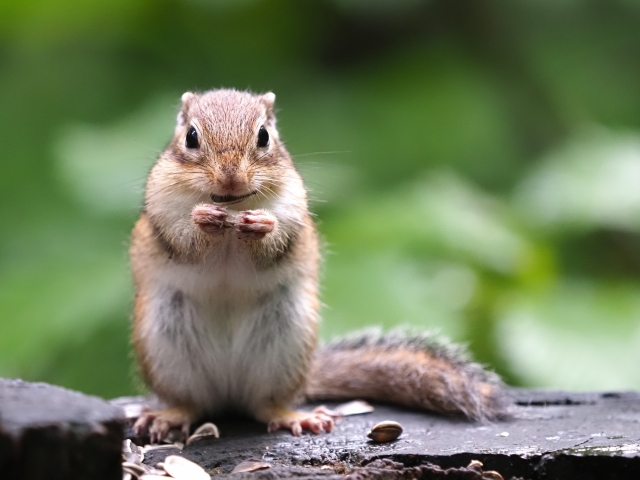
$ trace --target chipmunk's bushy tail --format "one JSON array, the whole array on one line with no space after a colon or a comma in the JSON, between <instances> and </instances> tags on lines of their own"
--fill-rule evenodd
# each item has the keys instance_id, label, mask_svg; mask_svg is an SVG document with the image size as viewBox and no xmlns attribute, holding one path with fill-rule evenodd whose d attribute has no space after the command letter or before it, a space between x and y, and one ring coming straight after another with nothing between
<instances>
[{"instance_id":1,"label":"chipmunk's bushy tail","mask_svg":"<svg viewBox=\"0 0 640 480\"><path fill-rule=\"evenodd\" d=\"M473 420L492 420L508 416L511 401L506 389L496 374L484 370L479 364L470 362L461 348L447 344L430 334L415 334L400 330L382 334L377 330L367 330L320 348L317 352L312 365L306 392L309 400L332 400L361 399L432 411L445 414L462 414Z\"/></svg>"}]
</instances>

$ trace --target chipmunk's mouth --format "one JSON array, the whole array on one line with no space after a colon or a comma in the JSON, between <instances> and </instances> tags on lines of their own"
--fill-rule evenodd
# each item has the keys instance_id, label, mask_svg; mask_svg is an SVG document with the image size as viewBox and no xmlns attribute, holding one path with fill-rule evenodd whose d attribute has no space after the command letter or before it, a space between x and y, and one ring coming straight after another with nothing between
<instances>
[{"instance_id":1,"label":"chipmunk's mouth","mask_svg":"<svg viewBox=\"0 0 640 480\"><path fill-rule=\"evenodd\" d=\"M222 195L211 194L210 197L214 203L225 203L238 202L244 199L256 194L257 190L243 195L236 196L234 195L226 195L220 196Z\"/></svg>"}]
</instances>

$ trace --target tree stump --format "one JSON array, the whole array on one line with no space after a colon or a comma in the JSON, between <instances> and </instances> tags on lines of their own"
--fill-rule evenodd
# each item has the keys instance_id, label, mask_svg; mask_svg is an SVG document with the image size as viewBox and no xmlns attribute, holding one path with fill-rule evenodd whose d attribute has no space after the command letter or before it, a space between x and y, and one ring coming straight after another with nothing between
<instances>
[{"instance_id":1,"label":"tree stump","mask_svg":"<svg viewBox=\"0 0 640 480\"><path fill-rule=\"evenodd\" d=\"M121 479L121 454L123 438L124 417L120 409L101 399L43 383L30 383L17 380L0 379L0 478L4 480L42 480L46 479L83 480L102 480Z\"/></svg>"},{"instance_id":2,"label":"tree stump","mask_svg":"<svg viewBox=\"0 0 640 480\"><path fill-rule=\"evenodd\" d=\"M152 467L169 455L181 455L199 464L210 474L237 479L308 478L343 479L348 478L404 479L409 478L444 479L470 479L509 478L557 480L580 479L640 479L640 392L599 393L578 393L514 390L515 405L513 419L485 424L476 423L461 419L376 405L373 413L345 417L339 420L333 433L294 437L288 432L267 433L264 425L238 418L221 418L216 420L222 438L201 440L186 447L147 451L144 462ZM372 426L384 420L398 421L405 430L395 442L381 444L372 443L366 435ZM230 473L235 466L246 461L265 463L271 467L249 473ZM470 463L474 460L481 462L481 467ZM308 405L302 409L311 409L317 405Z\"/></svg>"}]
</instances>

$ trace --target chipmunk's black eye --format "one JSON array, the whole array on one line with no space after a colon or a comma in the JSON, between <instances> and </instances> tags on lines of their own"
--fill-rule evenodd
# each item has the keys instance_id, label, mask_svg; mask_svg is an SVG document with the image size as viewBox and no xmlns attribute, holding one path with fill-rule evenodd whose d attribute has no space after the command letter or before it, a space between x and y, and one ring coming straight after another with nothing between
<instances>
[{"instance_id":1,"label":"chipmunk's black eye","mask_svg":"<svg viewBox=\"0 0 640 480\"><path fill-rule=\"evenodd\" d=\"M189 148L197 148L199 147L199 143L198 136L196 129L192 126L191 126L188 131L186 135L185 142L186 147Z\"/></svg>"},{"instance_id":2,"label":"chipmunk's black eye","mask_svg":"<svg viewBox=\"0 0 640 480\"><path fill-rule=\"evenodd\" d=\"M266 147L269 143L269 134L265 127L261 126L258 133L258 142L257 144L259 148Z\"/></svg>"}]
</instances>

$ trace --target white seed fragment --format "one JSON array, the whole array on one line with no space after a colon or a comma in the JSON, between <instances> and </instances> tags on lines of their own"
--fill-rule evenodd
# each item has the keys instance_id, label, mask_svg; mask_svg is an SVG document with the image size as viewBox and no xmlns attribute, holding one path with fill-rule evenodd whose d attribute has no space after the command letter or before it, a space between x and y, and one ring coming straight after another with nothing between
<instances>
[{"instance_id":1,"label":"white seed fragment","mask_svg":"<svg viewBox=\"0 0 640 480\"><path fill-rule=\"evenodd\" d=\"M186 441L186 445L190 445L192 443L198 440L209 437L219 438L219 431L216 425L212 423L208 422L200 426Z\"/></svg>"},{"instance_id":2,"label":"white seed fragment","mask_svg":"<svg viewBox=\"0 0 640 480\"><path fill-rule=\"evenodd\" d=\"M483 480L504 480L502 476L502 475L495 471L486 471L484 472L483 473Z\"/></svg>"},{"instance_id":3,"label":"white seed fragment","mask_svg":"<svg viewBox=\"0 0 640 480\"><path fill-rule=\"evenodd\" d=\"M509 433L507 432L503 432L496 434L496 436L501 437L508 437L509 435Z\"/></svg>"},{"instance_id":4,"label":"white seed fragment","mask_svg":"<svg viewBox=\"0 0 640 480\"><path fill-rule=\"evenodd\" d=\"M172 449L176 449L178 448L176 445L172 444L165 444L161 445L147 445L143 448L143 452L158 450Z\"/></svg>"},{"instance_id":5,"label":"white seed fragment","mask_svg":"<svg viewBox=\"0 0 640 480\"><path fill-rule=\"evenodd\" d=\"M366 402L361 400L357 400L345 403L344 403L337 406L332 410L341 416L348 416L369 413L374 411L374 407Z\"/></svg>"},{"instance_id":6,"label":"white seed fragment","mask_svg":"<svg viewBox=\"0 0 640 480\"><path fill-rule=\"evenodd\" d=\"M144 454L143 449L134 444L130 439L126 439L123 444L123 460L132 463L141 464L144 458Z\"/></svg>"},{"instance_id":7,"label":"white seed fragment","mask_svg":"<svg viewBox=\"0 0 640 480\"><path fill-rule=\"evenodd\" d=\"M130 420L139 418L143 412L144 408L144 404L128 404L123 407L125 418Z\"/></svg>"},{"instance_id":8,"label":"white seed fragment","mask_svg":"<svg viewBox=\"0 0 640 480\"><path fill-rule=\"evenodd\" d=\"M147 473L146 469L142 466L141 465L129 462L124 462L122 463L123 471L129 473L137 478L146 473Z\"/></svg>"},{"instance_id":9,"label":"white seed fragment","mask_svg":"<svg viewBox=\"0 0 640 480\"><path fill-rule=\"evenodd\" d=\"M162 470L157 468L149 467L147 465L147 474L151 475L164 476L166 475L166 473L162 468Z\"/></svg>"},{"instance_id":10,"label":"white seed fragment","mask_svg":"<svg viewBox=\"0 0 640 480\"><path fill-rule=\"evenodd\" d=\"M164 463L164 470L170 475L176 479L181 480L210 480L210 477L203 468L191 461L181 456L175 455L170 455L165 458Z\"/></svg>"},{"instance_id":11,"label":"white seed fragment","mask_svg":"<svg viewBox=\"0 0 640 480\"><path fill-rule=\"evenodd\" d=\"M235 466L231 473L238 473L251 472L264 469L267 469L271 467L271 464L265 462L245 461Z\"/></svg>"},{"instance_id":12,"label":"white seed fragment","mask_svg":"<svg viewBox=\"0 0 640 480\"><path fill-rule=\"evenodd\" d=\"M384 443L393 441L397 439L401 434L403 430L402 426L398 423L393 421L383 421L372 427L370 432L366 436L375 442L380 443Z\"/></svg>"}]
</instances>

